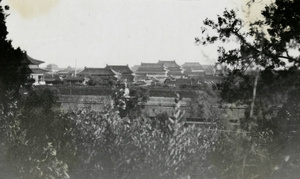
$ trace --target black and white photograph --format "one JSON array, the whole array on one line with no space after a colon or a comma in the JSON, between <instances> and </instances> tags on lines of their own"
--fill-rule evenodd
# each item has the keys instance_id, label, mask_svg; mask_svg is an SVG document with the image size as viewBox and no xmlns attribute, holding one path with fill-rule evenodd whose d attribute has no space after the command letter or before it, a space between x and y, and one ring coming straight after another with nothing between
<instances>
[{"instance_id":1,"label":"black and white photograph","mask_svg":"<svg viewBox=\"0 0 300 179\"><path fill-rule=\"evenodd\" d=\"M7 179L298 179L300 175L300 0L28 0L0 0L0 178Z\"/></svg>"}]
</instances>

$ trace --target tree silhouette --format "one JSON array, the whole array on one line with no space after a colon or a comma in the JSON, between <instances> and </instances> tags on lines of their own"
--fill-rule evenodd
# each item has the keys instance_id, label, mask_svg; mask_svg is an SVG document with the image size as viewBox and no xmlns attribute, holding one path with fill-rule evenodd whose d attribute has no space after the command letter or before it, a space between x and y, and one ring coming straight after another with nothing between
<instances>
[{"instance_id":1,"label":"tree silhouette","mask_svg":"<svg viewBox=\"0 0 300 179\"><path fill-rule=\"evenodd\" d=\"M280 80L286 80L283 76L290 77L299 67L300 57L300 10L298 9L300 2L291 0L277 0L269 5L262 10L262 19L250 22L238 17L235 11L226 9L222 15L217 16L217 21L207 19L204 21L203 34L202 38L196 38L196 42L204 45L214 43L218 41L225 44L218 49L219 55L218 62L226 66L229 72L224 84L221 86L222 92L222 97L227 97L226 101L233 102L242 100L249 104L251 101L250 118L252 118L252 114L255 110L254 103L258 97L270 95L268 93L262 94L267 90L263 90L258 86L263 83L269 83L267 79L263 79L262 73L269 74L265 77L272 75L271 79L281 76ZM225 48L228 41L234 41L238 46L232 49ZM272 81L275 83L266 85L276 89L280 81ZM279 69L285 69L284 76L279 73ZM259 2L252 0L249 4L250 6ZM289 86L295 86L295 82L291 82ZM249 91L249 87L252 87L253 91Z\"/></svg>"},{"instance_id":2,"label":"tree silhouette","mask_svg":"<svg viewBox=\"0 0 300 179\"><path fill-rule=\"evenodd\" d=\"M219 86L221 98L226 102L247 104L251 107L245 112L246 120L240 122L246 134L225 134L220 137L216 149L217 168L222 172L222 178L294 178L299 175L300 161L298 153L296 153L299 149L299 137L297 136L299 131L299 91L300 83L299 79L300 55L300 8L299 10L300 1L294 0L276 0L272 3L265 6L261 13L262 19L250 22L245 20L245 18L239 18L237 13L232 10L225 10L223 15L217 16L217 20L206 19L202 30L203 36L200 38L196 38L196 42L203 45L219 42L224 46L218 49L219 55L218 62L227 67L229 71L225 78L224 83ZM230 49L227 43L234 41L237 45ZM249 6L262 1L250 0ZM280 164L280 158L284 158L284 163Z\"/></svg>"},{"instance_id":3,"label":"tree silhouette","mask_svg":"<svg viewBox=\"0 0 300 179\"><path fill-rule=\"evenodd\" d=\"M0 100L1 102L5 102L4 98L6 91L13 91L15 95L16 95L21 85L25 84L28 77L30 71L28 67L29 61L26 61L25 55L20 48L15 49L12 45L12 41L7 39L7 35L8 33L6 25L6 17L9 15L4 11L9 9L8 5L3 8L2 4L0 4Z\"/></svg>"}]
</instances>

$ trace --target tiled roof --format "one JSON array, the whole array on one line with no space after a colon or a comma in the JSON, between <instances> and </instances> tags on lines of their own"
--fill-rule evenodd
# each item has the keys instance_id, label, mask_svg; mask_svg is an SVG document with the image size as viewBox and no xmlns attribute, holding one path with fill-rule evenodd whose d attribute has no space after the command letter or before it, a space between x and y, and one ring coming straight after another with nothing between
<instances>
[{"instance_id":1,"label":"tiled roof","mask_svg":"<svg viewBox=\"0 0 300 179\"><path fill-rule=\"evenodd\" d=\"M42 74L48 72L48 71L43 69L37 68L33 68L35 69L30 69L32 74Z\"/></svg>"},{"instance_id":2,"label":"tiled roof","mask_svg":"<svg viewBox=\"0 0 300 179\"><path fill-rule=\"evenodd\" d=\"M191 71L192 69L195 70L204 70L204 69L200 63L198 62L188 62L184 64L183 63L182 68L185 69L187 71Z\"/></svg>"},{"instance_id":3,"label":"tiled roof","mask_svg":"<svg viewBox=\"0 0 300 179\"><path fill-rule=\"evenodd\" d=\"M160 68L155 68L145 67L141 67L135 72L145 72L143 71L148 72L149 71L162 72L166 72L166 69L162 68L164 67Z\"/></svg>"},{"instance_id":4,"label":"tiled roof","mask_svg":"<svg viewBox=\"0 0 300 179\"><path fill-rule=\"evenodd\" d=\"M108 65L104 68L109 69L111 69L122 74L132 74L133 73L128 66L122 66L112 65Z\"/></svg>"},{"instance_id":5,"label":"tiled roof","mask_svg":"<svg viewBox=\"0 0 300 179\"><path fill-rule=\"evenodd\" d=\"M199 62L187 62L182 65L183 67L188 66L190 67L195 66L201 66Z\"/></svg>"},{"instance_id":6,"label":"tiled roof","mask_svg":"<svg viewBox=\"0 0 300 179\"><path fill-rule=\"evenodd\" d=\"M25 54L25 58L27 58L30 62L30 64L37 65L42 64L40 63L44 63L44 61L37 60L32 58L33 57L28 56L26 52Z\"/></svg>"},{"instance_id":7,"label":"tiled roof","mask_svg":"<svg viewBox=\"0 0 300 179\"><path fill-rule=\"evenodd\" d=\"M150 68L164 68L164 64L154 63L141 63L140 69L141 67Z\"/></svg>"},{"instance_id":8,"label":"tiled roof","mask_svg":"<svg viewBox=\"0 0 300 179\"><path fill-rule=\"evenodd\" d=\"M190 72L195 71L204 71L204 69L200 67L183 67L183 68L185 72L188 71Z\"/></svg>"},{"instance_id":9,"label":"tiled roof","mask_svg":"<svg viewBox=\"0 0 300 179\"><path fill-rule=\"evenodd\" d=\"M141 63L141 65L137 70L136 72L139 73L152 71L159 72L166 72L166 70L163 64L153 63Z\"/></svg>"},{"instance_id":10,"label":"tiled roof","mask_svg":"<svg viewBox=\"0 0 300 179\"><path fill-rule=\"evenodd\" d=\"M179 65L174 61L176 60L172 61L163 61L159 60L158 63L159 64L163 64L164 66L169 68L170 67L179 67Z\"/></svg>"},{"instance_id":11,"label":"tiled roof","mask_svg":"<svg viewBox=\"0 0 300 179\"><path fill-rule=\"evenodd\" d=\"M118 73L113 70L109 68L83 68L85 69L77 74L90 75L112 75L112 76L117 74Z\"/></svg>"},{"instance_id":12,"label":"tiled roof","mask_svg":"<svg viewBox=\"0 0 300 179\"><path fill-rule=\"evenodd\" d=\"M133 72L137 71L140 66L141 65L133 65L135 66L131 67L131 69Z\"/></svg>"}]
</instances>

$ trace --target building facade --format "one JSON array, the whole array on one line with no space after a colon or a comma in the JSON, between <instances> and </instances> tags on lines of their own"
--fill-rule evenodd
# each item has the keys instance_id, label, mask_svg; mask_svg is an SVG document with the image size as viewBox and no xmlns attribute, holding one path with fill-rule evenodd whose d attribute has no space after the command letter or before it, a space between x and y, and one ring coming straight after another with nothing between
<instances>
[{"instance_id":1,"label":"building facade","mask_svg":"<svg viewBox=\"0 0 300 179\"><path fill-rule=\"evenodd\" d=\"M168 71L164 64L154 63L141 63L141 66L137 69L135 73L136 77L136 81L143 80L145 80L149 78L150 77L160 80L165 80L167 77Z\"/></svg>"},{"instance_id":2,"label":"building facade","mask_svg":"<svg viewBox=\"0 0 300 179\"><path fill-rule=\"evenodd\" d=\"M183 74L183 70L182 69L175 61L176 60L172 61L160 61L159 59L158 64L163 64L166 68L168 70L167 75L169 77L178 78L182 78Z\"/></svg>"},{"instance_id":3,"label":"building facade","mask_svg":"<svg viewBox=\"0 0 300 179\"><path fill-rule=\"evenodd\" d=\"M129 65L123 65L125 66L119 65L108 65L104 68L106 69L110 69L120 74L120 78L127 80L126 81L126 82L131 83L135 80L134 79L135 76L131 69L127 66Z\"/></svg>"},{"instance_id":4,"label":"building facade","mask_svg":"<svg viewBox=\"0 0 300 179\"><path fill-rule=\"evenodd\" d=\"M108 86L114 85L111 83L113 83L117 80L121 78L121 74L115 71L110 68L87 68L85 67L82 71L77 74L78 77L89 78L89 80L91 80L97 82L97 84L102 85L110 85Z\"/></svg>"},{"instance_id":5,"label":"building facade","mask_svg":"<svg viewBox=\"0 0 300 179\"><path fill-rule=\"evenodd\" d=\"M24 58L31 63L29 63L29 68L31 72L29 78L34 80L33 85L45 85L44 73L48 72L47 71L47 70L42 69L38 66L43 63L45 62L43 61L38 60L31 58L33 57L28 56L26 52L25 51Z\"/></svg>"},{"instance_id":6,"label":"building facade","mask_svg":"<svg viewBox=\"0 0 300 179\"><path fill-rule=\"evenodd\" d=\"M204 69L200 63L198 62L187 62L183 64L182 67L184 71L185 72L183 72L185 76L192 77L201 77L205 75L205 73Z\"/></svg>"}]
</instances>

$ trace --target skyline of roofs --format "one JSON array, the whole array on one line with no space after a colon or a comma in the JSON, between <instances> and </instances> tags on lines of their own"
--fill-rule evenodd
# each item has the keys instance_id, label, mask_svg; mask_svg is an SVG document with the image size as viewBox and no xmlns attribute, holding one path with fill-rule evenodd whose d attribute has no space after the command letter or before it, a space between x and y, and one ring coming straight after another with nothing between
<instances>
[{"instance_id":1,"label":"skyline of roofs","mask_svg":"<svg viewBox=\"0 0 300 179\"><path fill-rule=\"evenodd\" d=\"M187 63L200 63L200 62L195 61L191 62L186 62L181 65L177 64L176 60L158 60L158 62L142 62L139 64L130 65L126 64L123 65L120 61L120 64L107 64L103 66L90 66L78 67L75 68L79 69L83 70L85 67L90 68L105 68L107 66L128 66L129 68L134 70L137 66L141 66L141 64L147 65L161 64L163 63L168 66L167 64L172 64L170 63L175 62L178 66L182 67L181 66ZM70 68L70 67L74 69L76 65L74 66L69 65L66 67L61 67L57 65L53 63L48 63L50 64L46 64L46 66L45 66L41 68L46 68L47 65L55 65L61 70L62 69ZM203 64L201 63L201 65L208 66L213 66L216 64Z\"/></svg>"},{"instance_id":2,"label":"skyline of roofs","mask_svg":"<svg viewBox=\"0 0 300 179\"><path fill-rule=\"evenodd\" d=\"M130 69L128 65L107 65L103 68L94 68L86 67L82 70L78 70L74 69L74 72L71 67L62 70L58 68L58 66L54 64L47 65L47 70L43 69L38 66L45 61L37 60L27 55L26 51L24 54L24 62L27 63L31 71L30 78L34 79L34 85L43 85L47 83L54 83L63 79L67 82L74 83L82 83L88 79L96 80L95 84L100 82L103 83L109 83L109 80L116 79L126 79L126 81L131 83L133 82L146 80L152 78L162 82L168 78L174 79L186 79L186 77L201 77L209 75L222 75L222 72L217 74L217 66L211 65L202 65L198 62L187 62L182 65L178 65L175 60L171 61L164 61L160 60L155 63L145 63L141 62L141 65L138 66L137 70Z\"/></svg>"},{"instance_id":3,"label":"skyline of roofs","mask_svg":"<svg viewBox=\"0 0 300 179\"><path fill-rule=\"evenodd\" d=\"M182 76L183 74L188 75L193 75L197 76L197 73L202 73L205 71L211 71L216 65L202 65L198 62L186 62L182 65L178 65L175 60L167 61L169 60L159 60L155 63L147 63L141 62L141 65L136 65L131 68L127 65L110 65L106 64L106 66L102 68L94 67L84 67L84 69L79 69L81 68L76 69L77 73L85 74L104 74L102 75L109 74L107 75L130 74L135 73L138 75L146 75L158 73L163 76ZM25 50L24 54L30 63L30 66L37 66L46 62L39 60L37 60L29 56ZM70 71L71 69L76 70L69 66L63 69L58 67L56 64L49 63L45 69L53 72L50 67L55 67L55 71ZM44 70L43 68L38 67L39 69Z\"/></svg>"}]
</instances>

